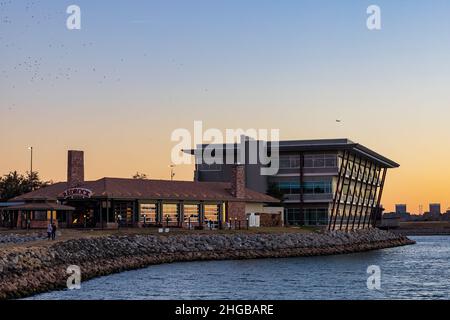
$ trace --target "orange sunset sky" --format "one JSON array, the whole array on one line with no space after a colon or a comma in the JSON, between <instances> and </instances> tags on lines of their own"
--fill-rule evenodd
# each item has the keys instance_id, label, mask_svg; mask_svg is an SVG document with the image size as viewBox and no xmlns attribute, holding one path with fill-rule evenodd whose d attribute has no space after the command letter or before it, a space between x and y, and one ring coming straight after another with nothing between
<instances>
[{"instance_id":1,"label":"orange sunset sky","mask_svg":"<svg viewBox=\"0 0 450 320\"><path fill-rule=\"evenodd\" d=\"M396 203L407 203L409 211L417 213L421 204L426 212L430 202L441 202L443 212L450 206L450 142L450 58L450 5L446 2L409 1L406 7L403 2L378 1L382 11L382 31L369 31L366 27L368 1L347 1L343 4L336 1L290 1L245 1L191 2L139 1L132 5L125 1L115 1L108 13L100 3L89 1L78 1L83 13L82 30L70 31L65 28L65 4L50 2L26 10L24 1L15 1L3 10L11 23L0 22L0 175L15 170L22 172L29 170L29 146L34 146L34 168L44 180L65 181L67 149L85 150L86 179L97 179L105 176L130 177L138 171L155 178L169 179L171 150L175 143L170 140L172 131L178 128L193 129L194 120L202 120L205 128L273 128L280 129L280 139L348 138L364 145L399 163L402 167L388 171L383 202L389 212ZM177 166L176 179L193 179L193 166Z\"/></svg>"}]
</instances>

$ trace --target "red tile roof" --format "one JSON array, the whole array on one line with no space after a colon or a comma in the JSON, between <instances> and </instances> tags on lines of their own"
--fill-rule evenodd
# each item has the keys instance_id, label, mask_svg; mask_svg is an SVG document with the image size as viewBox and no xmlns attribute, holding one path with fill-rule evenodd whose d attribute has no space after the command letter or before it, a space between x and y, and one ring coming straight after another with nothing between
<instances>
[{"instance_id":1,"label":"red tile roof","mask_svg":"<svg viewBox=\"0 0 450 320\"><path fill-rule=\"evenodd\" d=\"M231 194L231 184L220 182L202 182L180 181L157 180L137 179L107 178L103 178L95 181L87 181L77 187L91 189L93 198L135 199L158 200L225 201L243 201L235 198ZM15 198L10 201L55 200L61 197L63 192L68 188L66 182L60 182ZM245 202L261 202L274 203L279 202L279 200L265 194L246 188L246 193Z\"/></svg>"}]
</instances>

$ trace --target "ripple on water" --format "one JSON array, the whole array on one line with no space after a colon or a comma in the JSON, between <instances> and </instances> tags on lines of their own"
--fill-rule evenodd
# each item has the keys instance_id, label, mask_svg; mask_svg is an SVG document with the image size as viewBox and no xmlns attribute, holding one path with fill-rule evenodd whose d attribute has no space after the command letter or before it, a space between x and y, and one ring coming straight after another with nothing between
<instances>
[{"instance_id":1,"label":"ripple on water","mask_svg":"<svg viewBox=\"0 0 450 320\"><path fill-rule=\"evenodd\" d=\"M450 236L425 236L412 238L418 242L414 245L355 254L321 257L294 258L232 261L188 262L151 266L144 269L125 272L91 280L83 283L81 290L50 292L33 297L29 299L75 299L80 300L103 299L181 299L265 299L269 300L290 299L448 299L450 290ZM368 265L378 265L381 269L381 291L367 290L367 269Z\"/></svg>"}]
</instances>

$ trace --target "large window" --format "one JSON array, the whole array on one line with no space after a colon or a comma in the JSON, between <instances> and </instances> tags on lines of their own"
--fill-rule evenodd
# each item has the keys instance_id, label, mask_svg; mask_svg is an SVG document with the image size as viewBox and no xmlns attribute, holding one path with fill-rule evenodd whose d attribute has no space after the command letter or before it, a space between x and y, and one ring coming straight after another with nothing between
<instances>
[{"instance_id":1,"label":"large window","mask_svg":"<svg viewBox=\"0 0 450 320\"><path fill-rule=\"evenodd\" d=\"M174 224L178 224L179 214L178 209L178 205L176 204L163 204L163 222L166 223L168 222Z\"/></svg>"},{"instance_id":2,"label":"large window","mask_svg":"<svg viewBox=\"0 0 450 320\"><path fill-rule=\"evenodd\" d=\"M184 222L187 223L192 222L190 223L198 222L199 212L199 205L195 204L184 204Z\"/></svg>"},{"instance_id":3,"label":"large window","mask_svg":"<svg viewBox=\"0 0 450 320\"><path fill-rule=\"evenodd\" d=\"M277 184L277 186L280 191L285 194L300 194L300 183L298 182L281 182Z\"/></svg>"},{"instance_id":4,"label":"large window","mask_svg":"<svg viewBox=\"0 0 450 320\"><path fill-rule=\"evenodd\" d=\"M304 160L304 167L307 168L328 168L337 167L337 156L334 154L311 154L309 155L305 155Z\"/></svg>"},{"instance_id":5,"label":"large window","mask_svg":"<svg viewBox=\"0 0 450 320\"><path fill-rule=\"evenodd\" d=\"M302 225L303 223L302 218L300 215L300 209L298 208L286 208L285 211L285 222L289 225Z\"/></svg>"},{"instance_id":6,"label":"large window","mask_svg":"<svg viewBox=\"0 0 450 320\"><path fill-rule=\"evenodd\" d=\"M286 169L293 168L300 168L300 156L298 155L284 155L280 156L280 168Z\"/></svg>"},{"instance_id":7,"label":"large window","mask_svg":"<svg viewBox=\"0 0 450 320\"><path fill-rule=\"evenodd\" d=\"M147 224L152 223L156 223L157 221L157 204L141 204L140 207L140 222L143 223Z\"/></svg>"},{"instance_id":8,"label":"large window","mask_svg":"<svg viewBox=\"0 0 450 320\"><path fill-rule=\"evenodd\" d=\"M285 208L285 220L288 225L312 225L316 226L321 225L328 225L328 208L319 208L303 209L303 212L301 213L299 208Z\"/></svg>"},{"instance_id":9,"label":"large window","mask_svg":"<svg viewBox=\"0 0 450 320\"><path fill-rule=\"evenodd\" d=\"M304 182L303 189L303 194L328 194L332 193L332 188L331 181L316 181L312 182ZM291 182L280 182L276 184L279 191L285 194L300 194L300 183L293 181Z\"/></svg>"},{"instance_id":10,"label":"large window","mask_svg":"<svg viewBox=\"0 0 450 320\"><path fill-rule=\"evenodd\" d=\"M219 213L219 205L213 204L215 205L204 205L204 216L205 222L209 222L209 221L213 222L217 222L218 221Z\"/></svg>"},{"instance_id":11,"label":"large window","mask_svg":"<svg viewBox=\"0 0 450 320\"><path fill-rule=\"evenodd\" d=\"M304 209L304 224L307 225L327 225L328 223L328 209L324 208L316 208L312 209Z\"/></svg>"},{"instance_id":12,"label":"large window","mask_svg":"<svg viewBox=\"0 0 450 320\"><path fill-rule=\"evenodd\" d=\"M315 182L306 182L304 183L303 192L306 194L328 194L332 193L331 187L331 182L317 181L313 181Z\"/></svg>"}]
</instances>

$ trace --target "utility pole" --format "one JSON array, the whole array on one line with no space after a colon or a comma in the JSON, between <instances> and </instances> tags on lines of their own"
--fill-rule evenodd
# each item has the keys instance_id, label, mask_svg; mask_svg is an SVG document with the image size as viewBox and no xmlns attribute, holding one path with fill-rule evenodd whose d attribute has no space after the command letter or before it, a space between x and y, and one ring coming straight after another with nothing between
<instances>
[{"instance_id":1,"label":"utility pole","mask_svg":"<svg viewBox=\"0 0 450 320\"><path fill-rule=\"evenodd\" d=\"M28 149L30 150L30 179L31 191L33 191L32 178L33 180L33 148L31 145Z\"/></svg>"}]
</instances>

